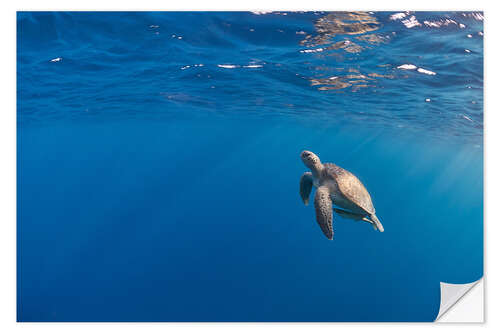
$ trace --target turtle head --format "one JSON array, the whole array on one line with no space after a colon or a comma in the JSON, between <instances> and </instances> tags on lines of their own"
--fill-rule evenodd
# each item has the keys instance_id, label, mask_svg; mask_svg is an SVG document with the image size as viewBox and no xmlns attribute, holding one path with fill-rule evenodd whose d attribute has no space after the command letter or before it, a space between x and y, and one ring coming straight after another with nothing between
<instances>
[{"instance_id":1,"label":"turtle head","mask_svg":"<svg viewBox=\"0 0 500 333\"><path fill-rule=\"evenodd\" d=\"M313 171L319 170L321 167L321 162L318 156L310 151L304 150L301 154L300 156L304 164Z\"/></svg>"}]
</instances>

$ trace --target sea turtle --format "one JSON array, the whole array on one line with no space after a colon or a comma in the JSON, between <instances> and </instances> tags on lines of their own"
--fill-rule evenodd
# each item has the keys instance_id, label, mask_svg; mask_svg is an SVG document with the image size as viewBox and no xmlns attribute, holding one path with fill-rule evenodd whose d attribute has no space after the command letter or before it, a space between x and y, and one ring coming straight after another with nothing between
<instances>
[{"instance_id":1,"label":"sea turtle","mask_svg":"<svg viewBox=\"0 0 500 333\"><path fill-rule=\"evenodd\" d=\"M314 200L314 204L316 212L316 219L326 237L331 240L333 239L333 229L332 225L333 215L333 210L343 217L355 220L364 221L372 224L375 230L383 231L385 230L375 214L375 210L370 195L364 186L358 178L350 172L332 163L322 163L317 155L309 151L303 151L300 156L303 162L311 171L303 174L300 180L300 195L305 205L308 205L310 194L313 186L317 188ZM332 203L344 209L332 208Z\"/></svg>"}]
</instances>

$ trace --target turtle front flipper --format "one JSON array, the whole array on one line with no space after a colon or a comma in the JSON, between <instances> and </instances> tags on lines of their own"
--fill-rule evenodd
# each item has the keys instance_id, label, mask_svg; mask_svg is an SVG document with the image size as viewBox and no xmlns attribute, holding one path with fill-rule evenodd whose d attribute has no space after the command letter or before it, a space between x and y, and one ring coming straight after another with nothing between
<instances>
[{"instance_id":1,"label":"turtle front flipper","mask_svg":"<svg viewBox=\"0 0 500 333\"><path fill-rule=\"evenodd\" d=\"M316 212L316 220L324 234L328 239L333 240L333 228L332 223L333 219L332 208L332 202L330 196L329 190L327 186L320 186L316 191L314 203Z\"/></svg>"},{"instance_id":2,"label":"turtle front flipper","mask_svg":"<svg viewBox=\"0 0 500 333\"><path fill-rule=\"evenodd\" d=\"M312 189L313 183L312 173L310 172L306 172L301 176L300 183L300 195L305 205L308 205L309 201L310 194Z\"/></svg>"}]
</instances>

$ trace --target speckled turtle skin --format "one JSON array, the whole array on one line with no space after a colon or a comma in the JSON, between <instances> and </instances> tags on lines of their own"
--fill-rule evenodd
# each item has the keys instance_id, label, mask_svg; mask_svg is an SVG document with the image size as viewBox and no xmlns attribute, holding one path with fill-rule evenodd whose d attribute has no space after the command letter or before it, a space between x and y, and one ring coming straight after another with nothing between
<instances>
[{"instance_id":1,"label":"speckled turtle skin","mask_svg":"<svg viewBox=\"0 0 500 333\"><path fill-rule=\"evenodd\" d=\"M311 191L313 186L317 188L314 200L314 204L316 212L316 219L323 232L328 239L333 239L333 211L332 204L344 209L335 209L335 211L344 217L359 221L365 221L371 223L375 229L383 232L384 228L375 214L375 209L370 195L365 187L357 177L350 172L332 163L326 163L322 164L318 156L308 150L301 153L301 158L305 165L311 169L311 172L305 172L300 179L300 194L304 203L308 204Z\"/></svg>"}]
</instances>

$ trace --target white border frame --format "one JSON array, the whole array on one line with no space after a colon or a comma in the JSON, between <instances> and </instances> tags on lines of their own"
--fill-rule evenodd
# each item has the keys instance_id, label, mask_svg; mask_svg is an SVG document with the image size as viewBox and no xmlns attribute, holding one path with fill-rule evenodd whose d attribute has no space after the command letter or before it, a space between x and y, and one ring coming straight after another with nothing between
<instances>
[{"instance_id":1,"label":"white border frame","mask_svg":"<svg viewBox=\"0 0 500 333\"><path fill-rule=\"evenodd\" d=\"M474 330L484 328L499 330L498 308L498 283L489 281L499 281L498 265L494 265L488 253L499 253L499 242L492 238L499 234L499 223L493 214L499 193L499 139L500 131L498 120L500 109L495 98L499 85L498 23L499 17L492 1L472 1L466 2L446 0L437 1L422 0L405 3L396 0L378 1L358 1L352 0L344 2L322 0L284 1L254 0L248 3L238 3L228 0L213 0L209 2L186 0L176 3L157 0L132 1L128 0L116 1L89 0L76 2L57 0L36 1L32 0L19 0L2 4L0 34L4 47L1 54L2 78L2 109L0 113L0 151L2 155L0 186L0 206L1 218L0 244L1 248L0 255L2 264L0 290L0 331L5 332L23 331L44 332L63 332L112 331L127 332L148 330L162 332L169 331L190 332L196 330L207 332L247 332L257 330L264 332L286 331L290 333L308 330L320 331L369 329L371 333L393 331L419 332L423 329L428 330L443 329L457 332ZM16 154L16 10L206 10L404 10L445 10L484 11L485 17L485 81L485 203L485 257L485 316L486 324L434 324L372 323L264 324L240 324L224 323L216 324L140 323L100 324L94 323L86 324L52 323L44 324L16 323Z\"/></svg>"}]
</instances>

